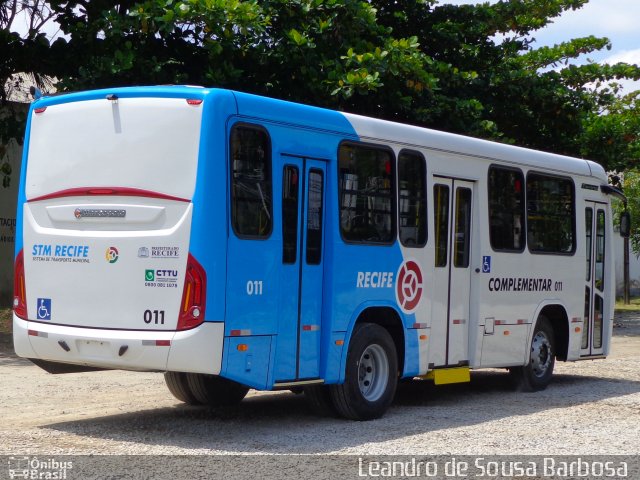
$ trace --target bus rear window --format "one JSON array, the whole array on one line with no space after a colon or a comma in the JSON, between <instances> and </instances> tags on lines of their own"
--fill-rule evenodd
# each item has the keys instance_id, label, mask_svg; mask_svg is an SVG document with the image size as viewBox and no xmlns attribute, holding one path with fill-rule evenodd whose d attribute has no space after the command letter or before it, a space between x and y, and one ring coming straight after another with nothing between
<instances>
[{"instance_id":1,"label":"bus rear window","mask_svg":"<svg viewBox=\"0 0 640 480\"><path fill-rule=\"evenodd\" d=\"M237 235L242 237L265 238L270 235L272 228L272 192L270 142L267 132L258 128L246 126L237 126L232 130L230 146L231 158L231 213L233 229Z\"/></svg>"}]
</instances>

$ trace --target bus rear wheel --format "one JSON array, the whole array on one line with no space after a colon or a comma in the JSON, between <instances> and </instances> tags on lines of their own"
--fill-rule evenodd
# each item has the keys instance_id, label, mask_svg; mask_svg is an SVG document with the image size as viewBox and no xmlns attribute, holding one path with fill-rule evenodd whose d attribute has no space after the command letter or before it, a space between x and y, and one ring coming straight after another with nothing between
<instances>
[{"instance_id":1,"label":"bus rear wheel","mask_svg":"<svg viewBox=\"0 0 640 480\"><path fill-rule=\"evenodd\" d=\"M397 369L397 356L394 342L387 330L376 324L365 323L356 325L348 349L344 383L339 385L332 385L330 390L332 402L339 414L346 418L357 420L368 420L381 417L392 403L396 390L398 374Z\"/></svg>"},{"instance_id":2,"label":"bus rear wheel","mask_svg":"<svg viewBox=\"0 0 640 480\"><path fill-rule=\"evenodd\" d=\"M549 320L545 316L540 316L535 327L530 347L530 358L528 364L524 366L514 367L510 368L510 373L515 385L518 390L525 391L536 391L543 390L547 387L551 380L555 363L555 340L553 328Z\"/></svg>"},{"instance_id":3,"label":"bus rear wheel","mask_svg":"<svg viewBox=\"0 0 640 480\"><path fill-rule=\"evenodd\" d=\"M312 386L304 387L304 392L305 398L313 413L320 416L337 416L337 412L332 400L329 386L321 385L316 385Z\"/></svg>"},{"instance_id":4,"label":"bus rear wheel","mask_svg":"<svg viewBox=\"0 0 640 480\"><path fill-rule=\"evenodd\" d=\"M187 376L189 388L197 400L203 404L214 407L235 405L241 402L248 392L249 388L233 381L217 376L213 375L189 373Z\"/></svg>"},{"instance_id":5,"label":"bus rear wheel","mask_svg":"<svg viewBox=\"0 0 640 480\"><path fill-rule=\"evenodd\" d=\"M189 387L186 373L180 372L165 372L164 375L165 382L172 395L177 399L189 405L196 405L200 404L192 392Z\"/></svg>"}]
</instances>

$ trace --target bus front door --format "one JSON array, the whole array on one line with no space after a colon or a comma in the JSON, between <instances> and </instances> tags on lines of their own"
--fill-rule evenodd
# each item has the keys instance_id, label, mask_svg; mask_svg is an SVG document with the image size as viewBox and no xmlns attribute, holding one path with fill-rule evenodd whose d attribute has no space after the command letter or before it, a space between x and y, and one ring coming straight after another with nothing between
<instances>
[{"instance_id":1,"label":"bus front door","mask_svg":"<svg viewBox=\"0 0 640 480\"><path fill-rule=\"evenodd\" d=\"M434 257L434 297L432 314L431 345L430 362L436 367L468 365L469 300L470 292L470 263L472 220L473 182L443 177L435 177L433 191L435 259Z\"/></svg>"},{"instance_id":2,"label":"bus front door","mask_svg":"<svg viewBox=\"0 0 640 480\"><path fill-rule=\"evenodd\" d=\"M605 325L609 323L605 321L605 288L610 288L605 282L606 277L605 267L606 215L606 205L601 203L587 202L585 209L586 281L585 290L585 296L583 334L581 348L581 356L595 356L604 354L604 336L608 334L608 330L605 330Z\"/></svg>"},{"instance_id":3,"label":"bus front door","mask_svg":"<svg viewBox=\"0 0 640 480\"><path fill-rule=\"evenodd\" d=\"M274 380L280 382L319 378L322 297L323 299L323 241L324 237L326 163L321 160L282 155L279 172L274 168L274 175L280 175L282 179L281 199L282 235L282 250L279 299L278 330L276 346Z\"/></svg>"}]
</instances>

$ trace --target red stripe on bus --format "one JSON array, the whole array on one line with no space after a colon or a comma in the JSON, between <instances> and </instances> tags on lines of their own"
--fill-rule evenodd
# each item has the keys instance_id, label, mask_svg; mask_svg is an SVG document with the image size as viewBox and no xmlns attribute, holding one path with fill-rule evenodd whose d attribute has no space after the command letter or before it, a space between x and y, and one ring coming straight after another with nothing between
<instances>
[{"instance_id":1,"label":"red stripe on bus","mask_svg":"<svg viewBox=\"0 0 640 480\"><path fill-rule=\"evenodd\" d=\"M185 202L189 202L190 200L147 190L135 188L123 187L82 187L63 190L27 200L30 202L40 201L66 197L83 196L124 196L143 197L178 201Z\"/></svg>"}]
</instances>

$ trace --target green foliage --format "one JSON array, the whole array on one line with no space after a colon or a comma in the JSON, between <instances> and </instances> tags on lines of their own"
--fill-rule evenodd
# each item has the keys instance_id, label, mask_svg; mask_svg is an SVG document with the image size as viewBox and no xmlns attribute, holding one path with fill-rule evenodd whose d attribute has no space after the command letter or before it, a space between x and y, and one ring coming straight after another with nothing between
<instances>
[{"instance_id":1,"label":"green foliage","mask_svg":"<svg viewBox=\"0 0 640 480\"><path fill-rule=\"evenodd\" d=\"M535 48L534 33L562 13L581 8L589 0L502 0L496 3L454 6L434 0L212 0L70 1L54 0L47 3L65 35L51 44L35 30L22 39L6 28L0 29L0 49L9 52L9 60L0 60L0 79L16 71L39 71L60 78L60 89L73 90L121 85L160 84L197 84L223 87L491 139L572 155L591 155L595 159L618 167L612 156L627 148L624 134L614 135L611 152L597 143L603 131L629 130L617 109L617 86L606 83L623 78L640 78L640 68L629 64L573 66L570 61L610 46L609 39L590 37L569 40L553 47Z\"/></svg>"},{"instance_id":2,"label":"green foliage","mask_svg":"<svg viewBox=\"0 0 640 480\"><path fill-rule=\"evenodd\" d=\"M608 170L622 171L628 168L633 169L640 169L640 90L621 98L615 98L608 108L607 114L601 115L593 112L584 119L584 127L582 137L582 152L584 156L596 159Z\"/></svg>"}]
</instances>

